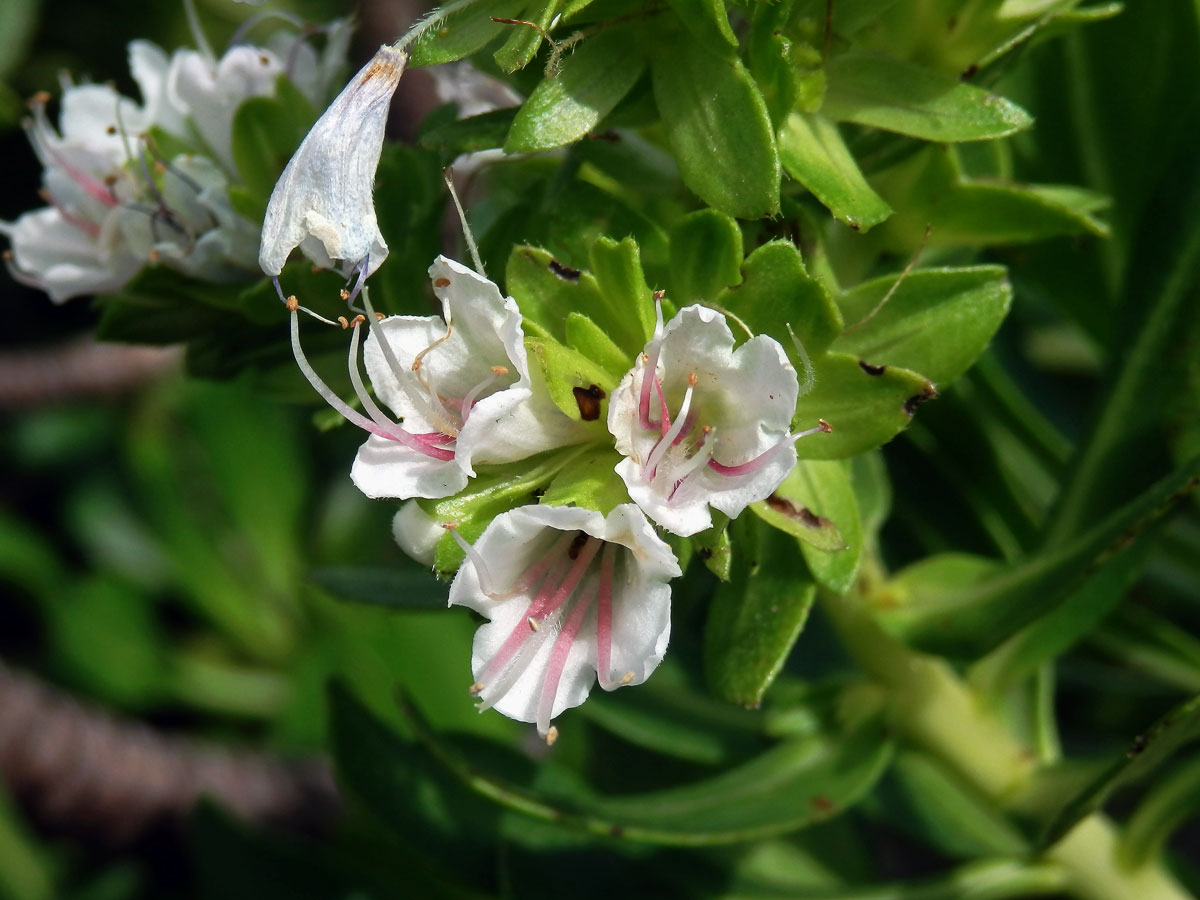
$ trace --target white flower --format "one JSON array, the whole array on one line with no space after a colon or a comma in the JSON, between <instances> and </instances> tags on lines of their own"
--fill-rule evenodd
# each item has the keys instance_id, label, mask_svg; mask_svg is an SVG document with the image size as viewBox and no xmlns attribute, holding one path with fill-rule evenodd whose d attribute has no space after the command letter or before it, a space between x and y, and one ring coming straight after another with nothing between
<instances>
[{"instance_id":1,"label":"white flower","mask_svg":"<svg viewBox=\"0 0 1200 900\"><path fill-rule=\"evenodd\" d=\"M300 37L277 35L272 43L287 54L237 45L217 61L195 50L179 50L171 57L149 41L133 41L129 47L129 66L144 101L140 104L105 85L65 83L58 129L49 123L45 110L47 95L35 97L26 127L33 147L43 165L42 194L49 206L0 225L12 245L5 261L15 280L44 290L56 302L87 294L118 290L146 263L160 263L211 282L244 279L256 270L257 225L235 214L227 196L232 170L231 126L238 106L249 97L274 93L279 75L285 71L314 102L324 95L332 63L344 53L346 27L334 22L322 58ZM201 135L214 157L185 153L166 160L144 135L154 125L187 143Z\"/></svg>"},{"instance_id":2,"label":"white flower","mask_svg":"<svg viewBox=\"0 0 1200 900\"><path fill-rule=\"evenodd\" d=\"M284 65L274 53L254 46L244 45L230 48L219 60L212 60L199 51L190 49L178 50L173 54L168 71L167 97L176 108L183 110L210 152L231 172L235 168L232 149L233 122L237 109L247 98L274 95L277 78L284 73Z\"/></svg>"},{"instance_id":3,"label":"white flower","mask_svg":"<svg viewBox=\"0 0 1200 900\"><path fill-rule=\"evenodd\" d=\"M540 734L552 742L557 732L549 723L557 714L583 703L596 679L605 691L645 681L664 657L670 634L670 579L682 574L676 558L635 505L625 503L605 515L577 507L525 506L496 516L475 544L450 587L449 604L471 607L489 620L476 633L472 651L473 693L479 697L481 709L493 708L515 720L536 723Z\"/></svg>"},{"instance_id":4,"label":"white flower","mask_svg":"<svg viewBox=\"0 0 1200 900\"><path fill-rule=\"evenodd\" d=\"M4 257L11 276L18 282L43 291L57 304L77 296L118 290L142 267L142 261L125 253L112 238L112 228L106 236L98 226L70 221L58 208L46 207L25 214L13 223L0 221L0 232L10 239L11 247Z\"/></svg>"},{"instance_id":5,"label":"white flower","mask_svg":"<svg viewBox=\"0 0 1200 900\"><path fill-rule=\"evenodd\" d=\"M372 327L364 349L365 365L376 395L397 417L389 418L366 390L356 363L362 316L354 320L349 359L351 379L366 415L349 408L322 383L308 364L299 346L297 306L292 309L293 349L302 370L320 393L350 420L371 434L356 456L351 475L358 488L372 498L441 498L464 488L476 464L509 462L590 437L589 431L560 412L542 386L534 382L526 354L521 316L514 300L503 297L495 284L453 260L439 256L429 270L435 293L442 301L444 318L401 316L387 317Z\"/></svg>"},{"instance_id":6,"label":"white flower","mask_svg":"<svg viewBox=\"0 0 1200 900\"><path fill-rule=\"evenodd\" d=\"M624 459L615 467L633 499L653 521L681 536L696 534L712 524L709 506L735 518L747 505L770 495L792 469L796 456L793 442L800 436L788 434L798 395L797 377L782 347L769 336L757 335L734 350L734 338L723 314L704 307L692 305L683 309L663 328L660 308L655 334L633 369L623 379L610 400L608 426Z\"/></svg>"},{"instance_id":7,"label":"white flower","mask_svg":"<svg viewBox=\"0 0 1200 900\"><path fill-rule=\"evenodd\" d=\"M259 262L264 273L277 277L292 250L298 246L313 263L330 269L338 262L347 275L356 268L365 279L385 260L388 249L377 223L372 194L390 103L407 59L404 53L385 45L354 77L313 126L289 162L272 192L262 229Z\"/></svg>"}]
</instances>

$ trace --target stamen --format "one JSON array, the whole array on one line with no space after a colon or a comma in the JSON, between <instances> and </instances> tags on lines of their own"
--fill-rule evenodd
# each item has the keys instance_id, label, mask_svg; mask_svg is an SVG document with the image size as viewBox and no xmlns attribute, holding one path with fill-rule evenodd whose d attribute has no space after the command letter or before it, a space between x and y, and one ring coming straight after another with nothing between
<instances>
[{"instance_id":1,"label":"stamen","mask_svg":"<svg viewBox=\"0 0 1200 900\"><path fill-rule=\"evenodd\" d=\"M456 191L453 181L453 171L450 167L443 170L443 177L459 217L466 244L472 260L475 271L483 278L487 277L475 240L467 221L465 212Z\"/></svg>"},{"instance_id":2,"label":"stamen","mask_svg":"<svg viewBox=\"0 0 1200 900\"><path fill-rule=\"evenodd\" d=\"M490 572L483 557L457 530L457 523L447 522L442 526L463 551L475 570L481 591L491 599L498 599Z\"/></svg>"},{"instance_id":3,"label":"stamen","mask_svg":"<svg viewBox=\"0 0 1200 900\"><path fill-rule=\"evenodd\" d=\"M826 429L819 427L793 435L788 435L762 453L748 461L740 464L729 466L720 463L713 459L708 460L708 467L722 476L734 477L749 474L759 471L768 464L775 453L781 449L793 445L800 438Z\"/></svg>"},{"instance_id":4,"label":"stamen","mask_svg":"<svg viewBox=\"0 0 1200 900\"><path fill-rule=\"evenodd\" d=\"M288 303L291 324L290 331L293 352L297 365L313 387L329 405L358 427L378 436L401 443L413 450L436 459L451 460L455 457L452 451L430 447L401 429L385 429L352 408L327 386L312 367L303 352L299 337L299 318L297 312L300 304L290 297Z\"/></svg>"},{"instance_id":5,"label":"stamen","mask_svg":"<svg viewBox=\"0 0 1200 900\"><path fill-rule=\"evenodd\" d=\"M799 386L798 397L804 396L811 390L815 383L815 369L811 362L806 350L789 322L786 326L794 346L801 360L804 370L804 380Z\"/></svg>"},{"instance_id":6,"label":"stamen","mask_svg":"<svg viewBox=\"0 0 1200 900\"><path fill-rule=\"evenodd\" d=\"M187 21L197 48L211 66L215 64L216 57L201 27L193 0L184 0L184 7Z\"/></svg>"},{"instance_id":7,"label":"stamen","mask_svg":"<svg viewBox=\"0 0 1200 900\"><path fill-rule=\"evenodd\" d=\"M653 338L647 348L644 358L643 374L639 402L639 418L643 429L653 428L654 424L649 420L650 393L652 384L657 381L657 368L664 326L660 294L655 293L656 324Z\"/></svg>"},{"instance_id":8,"label":"stamen","mask_svg":"<svg viewBox=\"0 0 1200 900\"><path fill-rule=\"evenodd\" d=\"M558 737L558 730L556 726L551 726L547 731L544 738L547 746L552 746L556 741Z\"/></svg>"},{"instance_id":9,"label":"stamen","mask_svg":"<svg viewBox=\"0 0 1200 900\"><path fill-rule=\"evenodd\" d=\"M381 351L389 368L401 389L415 406L419 408L426 418L436 427L444 433L456 437L459 430L431 405L428 397L418 390L414 390L412 383L414 377L411 370L406 371L401 366L385 335L381 331L377 336ZM369 297L369 290L364 288L361 295L368 314L377 321L381 321L371 304Z\"/></svg>"},{"instance_id":10,"label":"stamen","mask_svg":"<svg viewBox=\"0 0 1200 900\"><path fill-rule=\"evenodd\" d=\"M313 318L327 325L334 325L339 324L331 320L326 318L306 307L300 305L294 296L285 296L282 291L280 282L277 276L272 276L271 279L280 300L289 311L293 311L298 310L304 312Z\"/></svg>"},{"instance_id":11,"label":"stamen","mask_svg":"<svg viewBox=\"0 0 1200 900\"><path fill-rule=\"evenodd\" d=\"M528 640L536 640L551 630L543 627L531 635L526 623L529 618L539 618L543 626L551 616L557 616L576 587L599 550L602 542L589 537L577 558L560 560L544 581L541 588L518 623L509 634L502 645L479 673L478 680L488 684L497 673L508 667L510 675L514 668L519 673L520 667L509 666L514 654L522 648ZM551 589L561 576L561 581L551 594ZM502 680L507 683L511 680L507 676Z\"/></svg>"},{"instance_id":12,"label":"stamen","mask_svg":"<svg viewBox=\"0 0 1200 900\"><path fill-rule=\"evenodd\" d=\"M369 270L369 252L357 265L351 274L357 273L357 278L353 288L347 295L343 290L342 297L353 312L361 311L352 306L354 300L363 291L367 274Z\"/></svg>"},{"instance_id":13,"label":"stamen","mask_svg":"<svg viewBox=\"0 0 1200 900\"><path fill-rule=\"evenodd\" d=\"M461 406L461 421L465 424L478 396L489 387L500 377L508 374L508 369L502 366L493 366L490 375L474 387L464 396Z\"/></svg>"},{"instance_id":14,"label":"stamen","mask_svg":"<svg viewBox=\"0 0 1200 900\"><path fill-rule=\"evenodd\" d=\"M355 319L352 326L352 334L348 356L348 368L351 381L358 399L372 420L394 440L405 441L400 435L404 434L417 440L424 446L428 448L428 441L421 441L420 436L410 435L397 423L383 413L365 388L358 365L358 353L361 331L360 327L365 320L360 314ZM434 458L443 459L445 453L450 452L449 458L453 458L453 452L444 450L430 452L435 447L421 451ZM345 322L344 317L338 321Z\"/></svg>"},{"instance_id":15,"label":"stamen","mask_svg":"<svg viewBox=\"0 0 1200 900\"><path fill-rule=\"evenodd\" d=\"M706 467L711 460L715 449L715 427L705 426L690 458L681 466L672 471L675 482L667 499L670 506L678 505L678 499L680 490L695 473Z\"/></svg>"},{"instance_id":16,"label":"stamen","mask_svg":"<svg viewBox=\"0 0 1200 900\"><path fill-rule=\"evenodd\" d=\"M610 677L611 666L612 612L612 591L614 576L616 545L608 543L601 558L601 568L597 598L597 674L600 687L610 691L613 687Z\"/></svg>"},{"instance_id":17,"label":"stamen","mask_svg":"<svg viewBox=\"0 0 1200 900\"><path fill-rule=\"evenodd\" d=\"M643 472L643 479L648 482L653 478L657 467L676 438L682 431L685 426L697 379L693 372L688 379L688 385L679 411L672 426L662 437L651 453L645 465Z\"/></svg>"},{"instance_id":18,"label":"stamen","mask_svg":"<svg viewBox=\"0 0 1200 900\"><path fill-rule=\"evenodd\" d=\"M548 736L553 709L561 677L576 637L590 608L595 592L589 591L577 600L552 649L545 676L537 716L537 727L539 734Z\"/></svg>"}]
</instances>

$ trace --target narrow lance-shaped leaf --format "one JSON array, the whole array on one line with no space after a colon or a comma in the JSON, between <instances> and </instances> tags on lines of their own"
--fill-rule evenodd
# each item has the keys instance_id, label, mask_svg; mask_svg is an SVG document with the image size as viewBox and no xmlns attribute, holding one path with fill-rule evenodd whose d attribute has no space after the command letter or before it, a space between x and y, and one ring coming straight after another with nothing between
<instances>
[{"instance_id":1,"label":"narrow lance-shaped leaf","mask_svg":"<svg viewBox=\"0 0 1200 900\"><path fill-rule=\"evenodd\" d=\"M840 306L849 324L845 332L835 341L832 350L854 354L877 365L896 365L918 371L939 385L946 385L968 368L986 347L1008 311L1013 293L1004 269L998 266L982 266L973 268L919 270L904 276L887 276L860 285L840 297Z\"/></svg>"},{"instance_id":2,"label":"narrow lance-shaped leaf","mask_svg":"<svg viewBox=\"0 0 1200 900\"><path fill-rule=\"evenodd\" d=\"M891 207L867 182L834 122L824 116L796 111L789 114L779 132L779 151L781 162L788 173L806 188L838 219L855 230L866 231L888 218L892 212Z\"/></svg>"},{"instance_id":3,"label":"narrow lance-shaped leaf","mask_svg":"<svg viewBox=\"0 0 1200 900\"><path fill-rule=\"evenodd\" d=\"M504 144L506 153L534 152L561 146L580 139L593 129L631 89L646 67L643 51L637 40L636 25L609 29L583 41L561 64L561 71L544 78L518 112Z\"/></svg>"},{"instance_id":4,"label":"narrow lance-shaped leaf","mask_svg":"<svg viewBox=\"0 0 1200 900\"><path fill-rule=\"evenodd\" d=\"M616 798L598 797L559 771L559 791L537 791L497 774L495 762L482 754L467 754L432 730L403 694L401 706L414 733L434 760L461 784L493 802L536 819L542 819L583 832L651 844L683 846L701 846L739 842L793 831L836 816L861 799L881 776L891 758L892 748L878 721L869 721L850 733L785 741L743 764L720 775L678 788Z\"/></svg>"},{"instance_id":5,"label":"narrow lance-shaped leaf","mask_svg":"<svg viewBox=\"0 0 1200 900\"><path fill-rule=\"evenodd\" d=\"M705 667L708 680L717 696L746 707L756 707L780 670L805 624L815 598L816 584L794 565L795 539L753 516L736 522L734 564L730 581L718 587L710 607L705 636Z\"/></svg>"},{"instance_id":6,"label":"narrow lance-shaped leaf","mask_svg":"<svg viewBox=\"0 0 1200 900\"><path fill-rule=\"evenodd\" d=\"M1029 127L1033 119L1014 103L980 88L914 65L885 57L851 51L831 58L828 64L828 86L822 113L837 121L849 121L932 141L949 142L1000 138Z\"/></svg>"},{"instance_id":7,"label":"narrow lance-shaped leaf","mask_svg":"<svg viewBox=\"0 0 1200 900\"><path fill-rule=\"evenodd\" d=\"M711 207L740 218L757 218L778 212L780 168L772 127L763 98L750 74L736 57L728 59L713 55L693 40L680 37L664 40L656 50L652 65L653 85L656 102L684 183Z\"/></svg>"},{"instance_id":8,"label":"narrow lance-shaped leaf","mask_svg":"<svg viewBox=\"0 0 1200 900\"><path fill-rule=\"evenodd\" d=\"M892 209L867 182L834 122L821 115L792 112L779 130L779 157L789 175L803 185L840 220L859 232L864 232L892 215Z\"/></svg>"},{"instance_id":9,"label":"narrow lance-shaped leaf","mask_svg":"<svg viewBox=\"0 0 1200 900\"><path fill-rule=\"evenodd\" d=\"M1102 806L1117 790L1145 778L1173 756L1181 747L1200 739L1200 697L1196 697L1176 707L1135 738L1129 748L1092 782L1062 807L1042 836L1041 846L1050 846L1063 836L1079 821Z\"/></svg>"},{"instance_id":10,"label":"narrow lance-shaped leaf","mask_svg":"<svg viewBox=\"0 0 1200 900\"><path fill-rule=\"evenodd\" d=\"M1010 567L995 569L982 561L971 576L948 581L926 561L899 574L889 589L896 604L879 611L884 622L921 648L962 656L991 650L1030 621L1057 608L1094 570L1131 545L1136 537L1199 484L1200 459L1195 459L1160 481L1151 488L1068 543L1044 551ZM1039 597L1039 604L1030 605L1029 596Z\"/></svg>"}]
</instances>

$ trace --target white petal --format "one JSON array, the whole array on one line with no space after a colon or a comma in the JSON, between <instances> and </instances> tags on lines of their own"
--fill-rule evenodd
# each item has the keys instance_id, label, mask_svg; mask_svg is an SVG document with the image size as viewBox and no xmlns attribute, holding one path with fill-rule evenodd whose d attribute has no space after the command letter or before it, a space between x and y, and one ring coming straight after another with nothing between
<instances>
[{"instance_id":1,"label":"white petal","mask_svg":"<svg viewBox=\"0 0 1200 900\"><path fill-rule=\"evenodd\" d=\"M467 476L453 459L444 461L432 458L395 441L371 435L358 451L351 472L352 481L365 495L374 499L385 498L440 498L455 494L467 485Z\"/></svg>"},{"instance_id":2,"label":"white petal","mask_svg":"<svg viewBox=\"0 0 1200 900\"><path fill-rule=\"evenodd\" d=\"M618 548L617 579L613 585L612 666L618 684L626 672L632 673L627 684L642 682L661 661L670 637L670 591L667 581L681 573L671 549L659 539L640 510L632 504L622 504L604 517L595 511L573 507L526 506L498 515L475 544L476 554L485 561L488 579L503 599L493 599L482 592L475 563L463 564L450 589L449 603L473 608L490 619L475 635L471 669L477 679L514 631L525 639L507 676L499 676L493 688L505 692L493 701L495 709L519 721L536 722L553 650L567 612L565 606L557 619L548 616L535 631L525 617L538 585L531 585L509 597L504 595L540 557L559 545L564 535L580 531ZM572 643L555 691L551 717L583 702L595 680L597 663L597 620L593 601ZM600 549L585 580L595 579L604 549Z\"/></svg>"},{"instance_id":3,"label":"white petal","mask_svg":"<svg viewBox=\"0 0 1200 900\"><path fill-rule=\"evenodd\" d=\"M403 504L394 517L392 525L393 536L400 548L411 558L429 567L434 565L437 547L445 531L438 521L424 511L415 499Z\"/></svg>"},{"instance_id":4,"label":"white petal","mask_svg":"<svg viewBox=\"0 0 1200 900\"><path fill-rule=\"evenodd\" d=\"M15 278L23 283L45 291L55 304L74 297L116 290L123 286L140 267L141 263L123 252L110 252L101 240L64 219L61 213L53 208L42 208L23 215L14 223L0 223L0 230L10 238L12 257L10 270Z\"/></svg>"},{"instance_id":5,"label":"white petal","mask_svg":"<svg viewBox=\"0 0 1200 900\"><path fill-rule=\"evenodd\" d=\"M233 118L242 102L251 97L273 95L277 78L284 72L282 63L270 52L255 46L234 46L214 65L200 53L193 51L180 51L173 57L168 90L170 100L185 110L209 149L228 169L233 170L232 138Z\"/></svg>"},{"instance_id":6,"label":"white petal","mask_svg":"<svg viewBox=\"0 0 1200 900\"><path fill-rule=\"evenodd\" d=\"M161 48L147 40L134 40L128 46L128 58L130 70L142 96L144 113L148 123L159 126L174 135L182 137L186 136L186 110L172 100L167 88L170 75L171 60Z\"/></svg>"},{"instance_id":7,"label":"white petal","mask_svg":"<svg viewBox=\"0 0 1200 900\"><path fill-rule=\"evenodd\" d=\"M405 55L385 45L342 91L309 132L284 171L271 196L263 226L259 260L264 273L278 276L290 252L308 237L319 239L326 259L341 262L345 272L367 259L369 276L387 256L387 246L379 230L373 203L372 189L382 147L385 126L391 99L407 59Z\"/></svg>"}]
</instances>

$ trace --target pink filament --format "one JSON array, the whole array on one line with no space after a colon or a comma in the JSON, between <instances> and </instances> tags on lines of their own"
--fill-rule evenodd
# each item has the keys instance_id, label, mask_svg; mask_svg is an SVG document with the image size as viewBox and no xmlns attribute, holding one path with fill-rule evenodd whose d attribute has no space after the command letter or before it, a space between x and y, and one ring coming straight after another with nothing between
<instances>
[{"instance_id":1,"label":"pink filament","mask_svg":"<svg viewBox=\"0 0 1200 900\"><path fill-rule=\"evenodd\" d=\"M537 620L551 614L561 606L575 589L587 568L599 550L601 542L589 537L556 589L551 593L556 578L549 577L504 642L478 675L478 680L485 684L504 667L532 632L528 624L529 619Z\"/></svg>"},{"instance_id":2,"label":"pink filament","mask_svg":"<svg viewBox=\"0 0 1200 900\"><path fill-rule=\"evenodd\" d=\"M553 712L553 708L562 674L576 637L591 606L590 595L581 598L576 602L553 647L544 680L539 705L537 726L539 734L546 735Z\"/></svg>"},{"instance_id":3,"label":"pink filament","mask_svg":"<svg viewBox=\"0 0 1200 900\"><path fill-rule=\"evenodd\" d=\"M610 689L611 683L612 607L612 592L615 563L615 547L611 544L607 544L601 559L601 569L597 600L597 674L600 685L606 690Z\"/></svg>"},{"instance_id":4,"label":"pink filament","mask_svg":"<svg viewBox=\"0 0 1200 900\"><path fill-rule=\"evenodd\" d=\"M455 459L453 451L431 446L418 440L400 428L386 429L350 407L328 387L311 366L303 352L299 338L299 319L297 310L291 310L291 338L293 352L298 366L313 387L329 404L349 421L366 431L388 440L399 442L410 449L436 459L447 461Z\"/></svg>"}]
</instances>

